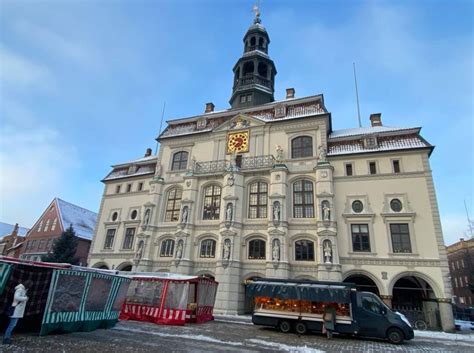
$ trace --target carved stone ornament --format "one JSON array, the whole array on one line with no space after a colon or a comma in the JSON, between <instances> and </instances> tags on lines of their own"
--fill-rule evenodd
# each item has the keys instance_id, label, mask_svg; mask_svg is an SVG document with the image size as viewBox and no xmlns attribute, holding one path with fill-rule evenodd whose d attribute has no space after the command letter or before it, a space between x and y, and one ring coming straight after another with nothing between
<instances>
[{"instance_id":1,"label":"carved stone ornament","mask_svg":"<svg viewBox=\"0 0 474 353\"><path fill-rule=\"evenodd\" d=\"M191 181L189 180L186 181L186 186L189 187L191 186Z\"/></svg>"}]
</instances>

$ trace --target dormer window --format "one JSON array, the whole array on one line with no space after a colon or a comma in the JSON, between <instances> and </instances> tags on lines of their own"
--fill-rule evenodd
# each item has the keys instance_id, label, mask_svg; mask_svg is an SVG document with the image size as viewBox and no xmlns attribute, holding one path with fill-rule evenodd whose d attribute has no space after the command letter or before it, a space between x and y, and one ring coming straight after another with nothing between
<instances>
[{"instance_id":1,"label":"dormer window","mask_svg":"<svg viewBox=\"0 0 474 353\"><path fill-rule=\"evenodd\" d=\"M279 118L287 116L286 115L286 106L282 104L280 104L275 107L275 114L274 112L275 118Z\"/></svg>"},{"instance_id":2,"label":"dormer window","mask_svg":"<svg viewBox=\"0 0 474 353\"><path fill-rule=\"evenodd\" d=\"M128 170L128 174L133 174L137 171L138 167L135 165L131 165Z\"/></svg>"},{"instance_id":3,"label":"dormer window","mask_svg":"<svg viewBox=\"0 0 474 353\"><path fill-rule=\"evenodd\" d=\"M364 142L365 148L376 148L378 146L377 139L375 136L369 136L364 139Z\"/></svg>"},{"instance_id":4,"label":"dormer window","mask_svg":"<svg viewBox=\"0 0 474 353\"><path fill-rule=\"evenodd\" d=\"M204 118L202 119L197 120L197 121L196 125L197 129L204 129L206 127L207 123L207 119Z\"/></svg>"}]
</instances>

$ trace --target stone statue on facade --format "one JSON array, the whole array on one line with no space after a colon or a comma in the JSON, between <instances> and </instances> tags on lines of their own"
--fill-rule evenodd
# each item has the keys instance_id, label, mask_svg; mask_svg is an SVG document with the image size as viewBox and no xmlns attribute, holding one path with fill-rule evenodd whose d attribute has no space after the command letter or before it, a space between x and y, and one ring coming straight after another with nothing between
<instances>
[{"instance_id":1,"label":"stone statue on facade","mask_svg":"<svg viewBox=\"0 0 474 353\"><path fill-rule=\"evenodd\" d=\"M326 221L330 221L330 212L331 210L328 202L326 201L325 200L322 204L322 210L323 220Z\"/></svg>"},{"instance_id":2,"label":"stone statue on facade","mask_svg":"<svg viewBox=\"0 0 474 353\"><path fill-rule=\"evenodd\" d=\"M186 224L188 219L188 208L186 205L183 209L182 213L181 222L184 224Z\"/></svg>"},{"instance_id":3,"label":"stone statue on facade","mask_svg":"<svg viewBox=\"0 0 474 353\"><path fill-rule=\"evenodd\" d=\"M157 163L155 172L155 176L159 178L162 176L162 167L161 163Z\"/></svg>"},{"instance_id":4,"label":"stone statue on facade","mask_svg":"<svg viewBox=\"0 0 474 353\"><path fill-rule=\"evenodd\" d=\"M148 208L145 212L144 220L144 224L145 226L149 224L151 212L150 208L149 210Z\"/></svg>"},{"instance_id":5,"label":"stone statue on facade","mask_svg":"<svg viewBox=\"0 0 474 353\"><path fill-rule=\"evenodd\" d=\"M223 247L223 259L225 260L229 260L230 256L231 246L230 240L228 239L227 238L224 242Z\"/></svg>"},{"instance_id":6,"label":"stone statue on facade","mask_svg":"<svg viewBox=\"0 0 474 353\"><path fill-rule=\"evenodd\" d=\"M276 160L277 162L281 162L283 159L283 150L281 146L282 145L277 145L276 148Z\"/></svg>"},{"instance_id":7,"label":"stone statue on facade","mask_svg":"<svg viewBox=\"0 0 474 353\"><path fill-rule=\"evenodd\" d=\"M280 203L277 201L275 201L273 205L273 219L275 222L279 222L280 220Z\"/></svg>"},{"instance_id":8,"label":"stone statue on facade","mask_svg":"<svg viewBox=\"0 0 474 353\"><path fill-rule=\"evenodd\" d=\"M233 207L232 203L228 203L226 209L225 218L226 222L232 222L233 214Z\"/></svg>"},{"instance_id":9,"label":"stone statue on facade","mask_svg":"<svg viewBox=\"0 0 474 353\"><path fill-rule=\"evenodd\" d=\"M332 248L331 243L329 240L325 240L324 243L323 249L324 255L324 262L327 263L332 263Z\"/></svg>"},{"instance_id":10,"label":"stone statue on facade","mask_svg":"<svg viewBox=\"0 0 474 353\"><path fill-rule=\"evenodd\" d=\"M272 256L272 260L276 262L278 262L280 259L280 243L278 239L275 239L273 243Z\"/></svg>"},{"instance_id":11,"label":"stone statue on facade","mask_svg":"<svg viewBox=\"0 0 474 353\"><path fill-rule=\"evenodd\" d=\"M177 259L181 259L182 258L183 250L183 242L181 239L178 243L177 249L176 252L176 257Z\"/></svg>"},{"instance_id":12,"label":"stone statue on facade","mask_svg":"<svg viewBox=\"0 0 474 353\"><path fill-rule=\"evenodd\" d=\"M325 147L321 145L318 148L319 152L318 157L318 162L326 162L327 152Z\"/></svg>"},{"instance_id":13,"label":"stone statue on facade","mask_svg":"<svg viewBox=\"0 0 474 353\"><path fill-rule=\"evenodd\" d=\"M139 260L141 259L143 255L144 246L144 242L145 241L141 240L138 245L137 250L135 254L135 260Z\"/></svg>"}]
</instances>

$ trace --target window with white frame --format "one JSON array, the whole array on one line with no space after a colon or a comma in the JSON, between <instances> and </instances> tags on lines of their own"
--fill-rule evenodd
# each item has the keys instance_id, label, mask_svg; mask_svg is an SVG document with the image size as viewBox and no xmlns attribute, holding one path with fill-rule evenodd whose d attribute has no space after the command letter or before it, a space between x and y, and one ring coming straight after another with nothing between
<instances>
[{"instance_id":1,"label":"window with white frame","mask_svg":"<svg viewBox=\"0 0 474 353\"><path fill-rule=\"evenodd\" d=\"M221 187L217 185L209 185L204 190L204 195L203 218L205 220L212 220L219 219L220 212L221 194Z\"/></svg>"},{"instance_id":2,"label":"window with white frame","mask_svg":"<svg viewBox=\"0 0 474 353\"><path fill-rule=\"evenodd\" d=\"M166 239L162 241L160 251L160 256L163 257L172 257L174 253L174 244L175 244L174 240L170 239Z\"/></svg>"},{"instance_id":3,"label":"window with white frame","mask_svg":"<svg viewBox=\"0 0 474 353\"><path fill-rule=\"evenodd\" d=\"M255 219L258 218L267 218L267 213L268 205L267 207L268 193L268 187L267 183L263 182L255 182L249 185L249 218Z\"/></svg>"},{"instance_id":4,"label":"window with white frame","mask_svg":"<svg viewBox=\"0 0 474 353\"><path fill-rule=\"evenodd\" d=\"M313 185L312 181L306 180L297 180L293 185L293 214L294 218L314 218L314 204L313 189Z\"/></svg>"},{"instance_id":5,"label":"window with white frame","mask_svg":"<svg viewBox=\"0 0 474 353\"><path fill-rule=\"evenodd\" d=\"M215 258L216 241L212 239L205 239L201 241L200 253L200 257L203 258Z\"/></svg>"},{"instance_id":6,"label":"window with white frame","mask_svg":"<svg viewBox=\"0 0 474 353\"><path fill-rule=\"evenodd\" d=\"M299 240L295 242L295 260L298 261L314 261L315 257L314 256L314 242L313 242L309 240Z\"/></svg>"},{"instance_id":7,"label":"window with white frame","mask_svg":"<svg viewBox=\"0 0 474 353\"><path fill-rule=\"evenodd\" d=\"M104 249L112 249L113 244L116 231L116 229L107 229L104 246Z\"/></svg>"},{"instance_id":8,"label":"window with white frame","mask_svg":"<svg viewBox=\"0 0 474 353\"><path fill-rule=\"evenodd\" d=\"M45 226L43 230L45 232L47 232L49 227L50 221L50 219L47 219Z\"/></svg>"},{"instance_id":9,"label":"window with white frame","mask_svg":"<svg viewBox=\"0 0 474 353\"><path fill-rule=\"evenodd\" d=\"M410 238L409 227L408 223L390 223L390 229L392 244L392 248L394 253L411 253L412 251Z\"/></svg>"},{"instance_id":10,"label":"window with white frame","mask_svg":"<svg viewBox=\"0 0 474 353\"><path fill-rule=\"evenodd\" d=\"M125 236L123 245L123 249L132 249L133 245L134 238L135 232L135 228L126 228Z\"/></svg>"},{"instance_id":11,"label":"window with white frame","mask_svg":"<svg viewBox=\"0 0 474 353\"><path fill-rule=\"evenodd\" d=\"M248 259L253 259L251 260L260 259L264 259L266 258L265 249L266 244L265 241L259 239L255 239L248 242Z\"/></svg>"},{"instance_id":12,"label":"window with white frame","mask_svg":"<svg viewBox=\"0 0 474 353\"><path fill-rule=\"evenodd\" d=\"M182 190L179 188L172 188L168 193L165 215L165 222L177 222L179 219L179 215L181 206Z\"/></svg>"},{"instance_id":13,"label":"window with white frame","mask_svg":"<svg viewBox=\"0 0 474 353\"><path fill-rule=\"evenodd\" d=\"M51 230L54 231L56 227L57 222L57 218L55 218L52 224Z\"/></svg>"},{"instance_id":14,"label":"window with white frame","mask_svg":"<svg viewBox=\"0 0 474 353\"><path fill-rule=\"evenodd\" d=\"M351 224L352 241L353 251L356 252L371 252L369 232L369 228L368 224Z\"/></svg>"}]
</instances>

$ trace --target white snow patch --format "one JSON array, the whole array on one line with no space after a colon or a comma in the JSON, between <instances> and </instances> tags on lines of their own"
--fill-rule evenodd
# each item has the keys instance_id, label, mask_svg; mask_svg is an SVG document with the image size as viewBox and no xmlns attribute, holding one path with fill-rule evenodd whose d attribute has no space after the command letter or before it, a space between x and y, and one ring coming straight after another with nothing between
<instances>
[{"instance_id":1,"label":"white snow patch","mask_svg":"<svg viewBox=\"0 0 474 353\"><path fill-rule=\"evenodd\" d=\"M309 347L305 346L291 346L276 342L267 342L263 340L255 339L248 339L246 341L262 346L274 348L284 351L287 351L293 353L325 353L325 351L323 351Z\"/></svg>"},{"instance_id":2,"label":"white snow patch","mask_svg":"<svg viewBox=\"0 0 474 353\"><path fill-rule=\"evenodd\" d=\"M415 339L418 338L431 338L443 340L455 341L474 342L474 333L468 334L459 334L442 332L434 331L423 331L415 330Z\"/></svg>"},{"instance_id":3,"label":"white snow patch","mask_svg":"<svg viewBox=\"0 0 474 353\"><path fill-rule=\"evenodd\" d=\"M131 332L149 334L158 336L163 337L177 337L187 339L202 341L235 346L243 346L243 343L237 342L228 341L224 341L207 336L201 335L179 334L172 334L160 332L136 329L116 327L115 326L114 330L118 330Z\"/></svg>"}]
</instances>

